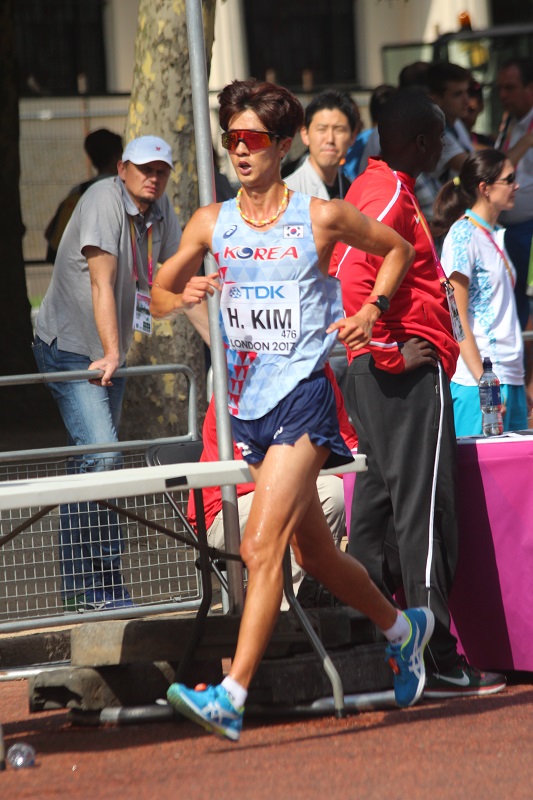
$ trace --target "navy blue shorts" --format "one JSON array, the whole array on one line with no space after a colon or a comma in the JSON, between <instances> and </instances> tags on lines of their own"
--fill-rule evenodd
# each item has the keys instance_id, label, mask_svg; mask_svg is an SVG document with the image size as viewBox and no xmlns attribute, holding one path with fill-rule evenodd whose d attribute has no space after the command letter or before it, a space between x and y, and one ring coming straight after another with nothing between
<instances>
[{"instance_id":1,"label":"navy blue shorts","mask_svg":"<svg viewBox=\"0 0 533 800\"><path fill-rule=\"evenodd\" d=\"M352 454L341 436L337 417L334 393L330 382L323 371L318 371L299 383L280 403L264 416L256 420L242 420L236 417L231 418L233 438L247 463L254 464L263 460L270 445L288 444L292 445L306 433L315 445L327 447L331 452L323 468L333 468L353 461Z\"/></svg>"}]
</instances>

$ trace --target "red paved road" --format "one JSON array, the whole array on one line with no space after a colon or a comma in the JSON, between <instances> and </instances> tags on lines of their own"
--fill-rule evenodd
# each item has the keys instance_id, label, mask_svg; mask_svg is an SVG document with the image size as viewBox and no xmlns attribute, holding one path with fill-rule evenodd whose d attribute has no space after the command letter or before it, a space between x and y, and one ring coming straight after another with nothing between
<instances>
[{"instance_id":1,"label":"red paved road","mask_svg":"<svg viewBox=\"0 0 533 800\"><path fill-rule=\"evenodd\" d=\"M355 800L426 800L523 800L533 798L533 683L512 686L499 696L426 703L404 711L378 711L336 720L332 717L278 721L248 720L240 742L237 746L210 736L188 722L96 728L72 727L65 712L28 713L26 682L0 683L0 710L7 746L18 740L34 744L38 755L36 768L17 771L9 768L0 775L0 798L7 800L58 798L106 800L167 800L240 799L267 800Z\"/></svg>"}]
</instances>

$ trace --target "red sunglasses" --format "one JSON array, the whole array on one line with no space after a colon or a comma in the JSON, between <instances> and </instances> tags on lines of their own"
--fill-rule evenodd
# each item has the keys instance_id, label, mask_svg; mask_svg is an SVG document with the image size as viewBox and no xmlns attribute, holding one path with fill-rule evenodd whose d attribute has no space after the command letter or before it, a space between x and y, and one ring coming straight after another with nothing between
<instances>
[{"instance_id":1,"label":"red sunglasses","mask_svg":"<svg viewBox=\"0 0 533 800\"><path fill-rule=\"evenodd\" d=\"M251 151L270 147L275 139L282 138L278 135L268 131L246 130L230 130L221 134L221 142L223 147L230 152L236 150L240 141L244 142L245 146Z\"/></svg>"}]
</instances>

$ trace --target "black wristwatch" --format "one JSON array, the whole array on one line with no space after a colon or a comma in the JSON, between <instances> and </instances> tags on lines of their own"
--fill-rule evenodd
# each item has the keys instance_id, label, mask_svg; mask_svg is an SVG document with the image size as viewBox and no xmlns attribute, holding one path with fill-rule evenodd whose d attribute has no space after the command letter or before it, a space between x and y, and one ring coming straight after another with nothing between
<instances>
[{"instance_id":1,"label":"black wristwatch","mask_svg":"<svg viewBox=\"0 0 533 800\"><path fill-rule=\"evenodd\" d=\"M371 295L365 300L363 304L373 304L380 310L382 314L388 312L390 305L389 299L384 295Z\"/></svg>"}]
</instances>

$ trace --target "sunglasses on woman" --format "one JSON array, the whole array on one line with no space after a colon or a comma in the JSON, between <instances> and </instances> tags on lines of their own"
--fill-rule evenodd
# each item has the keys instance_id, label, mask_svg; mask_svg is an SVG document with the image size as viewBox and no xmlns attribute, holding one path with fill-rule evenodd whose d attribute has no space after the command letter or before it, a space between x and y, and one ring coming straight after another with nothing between
<instances>
[{"instance_id":1,"label":"sunglasses on woman","mask_svg":"<svg viewBox=\"0 0 533 800\"><path fill-rule=\"evenodd\" d=\"M508 185L514 185L516 182L516 171L515 173L514 171L503 178L495 180L494 183L504 183Z\"/></svg>"},{"instance_id":2,"label":"sunglasses on woman","mask_svg":"<svg viewBox=\"0 0 533 800\"><path fill-rule=\"evenodd\" d=\"M236 150L240 141L244 143L249 151L267 148L271 146L275 140L281 137L276 134L268 131L246 130L232 130L222 133L221 138L222 147L231 152Z\"/></svg>"}]
</instances>

